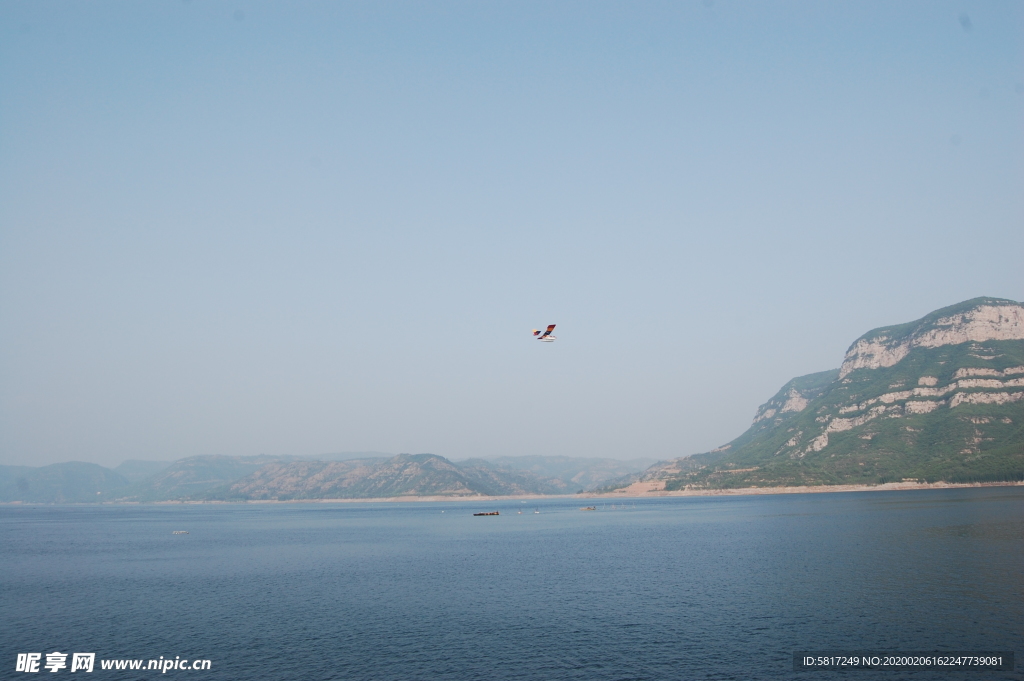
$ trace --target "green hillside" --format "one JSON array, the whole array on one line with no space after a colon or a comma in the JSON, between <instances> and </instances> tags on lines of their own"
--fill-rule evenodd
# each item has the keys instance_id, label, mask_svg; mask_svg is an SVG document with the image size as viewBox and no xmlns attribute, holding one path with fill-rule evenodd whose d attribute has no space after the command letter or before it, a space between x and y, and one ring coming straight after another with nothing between
<instances>
[{"instance_id":1,"label":"green hillside","mask_svg":"<svg viewBox=\"0 0 1024 681\"><path fill-rule=\"evenodd\" d=\"M639 479L663 479L667 490L796 485L874 484L907 480L959 482L1024 480L1024 309L1019 303L1002 299L980 298L939 310L913 322L876 329L854 342L841 369L796 378L759 409L750 430L718 450L656 465Z\"/></svg>"}]
</instances>

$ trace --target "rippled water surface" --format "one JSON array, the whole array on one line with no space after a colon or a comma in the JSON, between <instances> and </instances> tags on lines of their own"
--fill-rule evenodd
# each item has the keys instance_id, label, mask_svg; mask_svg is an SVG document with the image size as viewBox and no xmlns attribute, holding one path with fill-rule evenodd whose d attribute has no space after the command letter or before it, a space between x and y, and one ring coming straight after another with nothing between
<instances>
[{"instance_id":1,"label":"rippled water surface","mask_svg":"<svg viewBox=\"0 0 1024 681\"><path fill-rule=\"evenodd\" d=\"M618 507L597 500L598 511L581 512L579 501L237 505L51 507L0 506L0 596L3 657L0 678L31 677L13 672L17 652L96 652L98 658L211 658L211 671L121 672L98 670L85 678L310 679L792 679L794 650L1012 650L1024 654L1024 487L978 489L638 500ZM800 678L1023 679L1020 659L1015 672L801 672ZM495 509L498 517L472 517L471 512Z\"/></svg>"}]
</instances>

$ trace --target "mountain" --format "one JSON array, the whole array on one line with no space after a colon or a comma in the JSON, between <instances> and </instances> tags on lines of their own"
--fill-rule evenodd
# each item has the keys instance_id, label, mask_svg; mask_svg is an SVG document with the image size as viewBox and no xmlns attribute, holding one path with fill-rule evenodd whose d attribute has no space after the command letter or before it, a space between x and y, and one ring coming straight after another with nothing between
<instances>
[{"instance_id":1,"label":"mountain","mask_svg":"<svg viewBox=\"0 0 1024 681\"><path fill-rule=\"evenodd\" d=\"M225 485L251 474L263 466L280 461L279 457L261 456L244 457L240 456L206 455L190 457L176 461L161 471L125 488L117 490L113 498L118 501L158 501L191 498L213 488Z\"/></svg>"},{"instance_id":2,"label":"mountain","mask_svg":"<svg viewBox=\"0 0 1024 681\"><path fill-rule=\"evenodd\" d=\"M531 471L512 465L504 465L498 460L470 459L457 464L476 489L487 490L481 493L495 496L506 495L537 494L570 494L579 491L580 486L572 482L553 477L543 477Z\"/></svg>"},{"instance_id":3,"label":"mountain","mask_svg":"<svg viewBox=\"0 0 1024 681\"><path fill-rule=\"evenodd\" d=\"M311 456L300 456L295 458L306 460L329 461L341 461L357 459L385 459L393 457L394 454L372 451L367 452L346 452L330 453Z\"/></svg>"},{"instance_id":4,"label":"mountain","mask_svg":"<svg viewBox=\"0 0 1024 681\"><path fill-rule=\"evenodd\" d=\"M402 454L386 460L372 459L337 461L291 461L270 463L242 479L206 492L201 498L211 500L274 500L362 498L380 498L410 496L455 496L530 494L556 494L562 492L560 488L528 472L505 469L481 460L473 460L457 465L442 457L430 454Z\"/></svg>"},{"instance_id":5,"label":"mountain","mask_svg":"<svg viewBox=\"0 0 1024 681\"><path fill-rule=\"evenodd\" d=\"M172 462L167 461L126 460L112 470L123 477L130 483L138 482L150 476L160 472L172 465Z\"/></svg>"},{"instance_id":6,"label":"mountain","mask_svg":"<svg viewBox=\"0 0 1024 681\"><path fill-rule=\"evenodd\" d=\"M369 451L370 456L353 459L354 452L310 459L287 456L283 457L195 456L173 462L125 461L113 471L94 464L68 463L39 468L0 466L0 502L24 502L47 503L110 501L127 502L242 500L363 499L411 496L487 496L572 494L593 483L643 467L637 462L622 462L604 459L576 459L569 457L507 457L492 460L472 459L456 463L432 454L388 456Z\"/></svg>"},{"instance_id":7,"label":"mountain","mask_svg":"<svg viewBox=\"0 0 1024 681\"><path fill-rule=\"evenodd\" d=\"M0 466L0 502L61 503L95 502L107 499L112 491L129 484L124 477L111 470L95 464L82 462L68 462L39 467L15 466Z\"/></svg>"},{"instance_id":8,"label":"mountain","mask_svg":"<svg viewBox=\"0 0 1024 681\"><path fill-rule=\"evenodd\" d=\"M792 485L867 484L906 480L961 482L1024 479L1024 305L1008 299L978 298L936 311L914 322L875 329L854 341L839 368L793 379L758 410L749 429L733 441L710 452L656 463L639 475L640 462L536 456L475 459L455 463L436 455L363 456L357 452L325 456L318 460L283 457L195 456L170 463L127 461L113 471L94 464L72 462L41 467L0 466L0 501L43 503L119 501L369 498L412 496L458 496L573 493L582 488L656 490L702 489Z\"/></svg>"},{"instance_id":9,"label":"mountain","mask_svg":"<svg viewBox=\"0 0 1024 681\"><path fill-rule=\"evenodd\" d=\"M612 482L604 490L621 489L634 482L643 483L638 489L663 490L821 484L869 484L906 480L957 482L1024 479L1024 306L1014 300L980 297L936 311L914 322L874 329L852 343L840 368L794 379L757 410L751 427L741 436L714 451L655 464L641 475Z\"/></svg>"},{"instance_id":10,"label":"mountain","mask_svg":"<svg viewBox=\"0 0 1024 681\"><path fill-rule=\"evenodd\" d=\"M625 460L560 456L529 455L499 457L487 460L491 463L505 469L529 471L538 477L558 481L563 493L573 493L583 489L590 489L610 480L624 477L644 470L655 462L654 458Z\"/></svg>"}]
</instances>

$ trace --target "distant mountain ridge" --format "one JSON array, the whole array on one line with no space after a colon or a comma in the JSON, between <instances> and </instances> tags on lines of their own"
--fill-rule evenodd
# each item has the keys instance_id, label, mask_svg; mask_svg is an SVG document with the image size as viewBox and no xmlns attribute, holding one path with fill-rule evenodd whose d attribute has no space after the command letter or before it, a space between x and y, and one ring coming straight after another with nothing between
<instances>
[{"instance_id":1,"label":"distant mountain ridge","mask_svg":"<svg viewBox=\"0 0 1024 681\"><path fill-rule=\"evenodd\" d=\"M635 489L664 490L822 484L870 484L906 480L959 482L1024 479L1024 306L1014 300L978 298L935 311L916 321L872 330L852 343L840 368L794 379L758 409L751 427L735 440L711 452L657 463L640 475L614 481L603 488L607 491L623 489L634 483L643 483Z\"/></svg>"},{"instance_id":2,"label":"distant mountain ridge","mask_svg":"<svg viewBox=\"0 0 1024 681\"><path fill-rule=\"evenodd\" d=\"M191 498L249 475L267 465L281 461L280 457L262 456L247 457L237 456L206 455L186 458L177 461L153 475L145 478L126 488L116 491L115 500L144 502Z\"/></svg>"},{"instance_id":3,"label":"distant mountain ridge","mask_svg":"<svg viewBox=\"0 0 1024 681\"><path fill-rule=\"evenodd\" d=\"M513 457L499 457L486 460L491 464L506 468L526 470L541 478L563 481L565 493L580 490L589 490L608 481L645 469L657 461L653 458L640 458L625 460L602 458L589 458L562 456L528 455ZM459 462L460 466L467 462Z\"/></svg>"},{"instance_id":4,"label":"distant mountain ridge","mask_svg":"<svg viewBox=\"0 0 1024 681\"><path fill-rule=\"evenodd\" d=\"M403 454L386 460L371 459L328 462L310 461L279 462L264 466L252 474L227 486L211 490L202 498L230 500L241 499L266 500L327 499L362 499L410 496L497 496L523 494L565 494L564 486L540 478L527 471L519 471L492 465L482 460L471 460L457 465L442 457L430 454Z\"/></svg>"},{"instance_id":5,"label":"distant mountain ridge","mask_svg":"<svg viewBox=\"0 0 1024 681\"><path fill-rule=\"evenodd\" d=\"M0 501L20 501L28 503L76 503L105 501L110 493L127 485L129 480L113 471L96 464L81 462L69 462L40 467L14 466L0 466Z\"/></svg>"},{"instance_id":6,"label":"distant mountain ridge","mask_svg":"<svg viewBox=\"0 0 1024 681\"><path fill-rule=\"evenodd\" d=\"M494 460L472 459L455 463L434 454L401 455L349 459L347 455L333 455L329 461L310 458L261 456L247 457L210 455L191 457L169 463L130 461L118 467L126 475L92 464L67 463L40 468L0 466L0 502L45 503L195 501L358 499L421 496L446 496L450 497L571 494L583 490L590 479L602 482L608 479L607 471L640 470L611 460L532 456L519 463L515 456ZM529 468L569 472L569 479L539 475Z\"/></svg>"},{"instance_id":7,"label":"distant mountain ridge","mask_svg":"<svg viewBox=\"0 0 1024 681\"><path fill-rule=\"evenodd\" d=\"M169 461L126 460L113 469L117 473L127 479L129 483L133 483L138 482L158 473L163 470L171 466L173 462Z\"/></svg>"},{"instance_id":8,"label":"distant mountain ridge","mask_svg":"<svg viewBox=\"0 0 1024 681\"><path fill-rule=\"evenodd\" d=\"M0 466L0 502L50 503L245 500L364 499L388 497L562 494L597 488L604 491L661 491L793 485L871 484L907 480L962 482L1024 479L1024 307L1017 301L994 298L978 298L934 311L916 321L874 329L853 342L839 368L792 379L758 409L748 431L714 451L655 463L640 473L640 462L537 456L472 459L456 463L432 454L364 456L354 453L309 457L235 456L196 456L172 462L126 462L115 471L94 464L72 462L41 467Z\"/></svg>"}]
</instances>

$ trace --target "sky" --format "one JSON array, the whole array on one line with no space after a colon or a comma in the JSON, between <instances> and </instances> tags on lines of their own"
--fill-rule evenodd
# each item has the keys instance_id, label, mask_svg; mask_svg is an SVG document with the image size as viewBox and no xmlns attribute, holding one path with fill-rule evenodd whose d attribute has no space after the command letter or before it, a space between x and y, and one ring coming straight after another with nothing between
<instances>
[{"instance_id":1,"label":"sky","mask_svg":"<svg viewBox=\"0 0 1024 681\"><path fill-rule=\"evenodd\" d=\"M11 0L0 4L0 464L37 465L73 460L115 465L126 459L170 460L195 455L311 455L343 451L430 452L454 459L535 454L665 459L709 450L743 433L757 408L792 377L837 367L853 340L874 327L914 320L938 308L981 295L1024 300L1024 8L1021 2L748 2L713 0L662 2L267 2L180 0L90 3ZM556 322L556 343L538 343L530 331Z\"/></svg>"}]
</instances>

